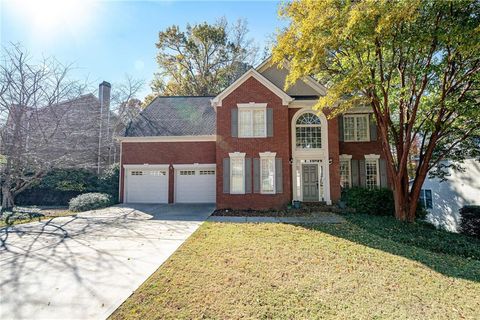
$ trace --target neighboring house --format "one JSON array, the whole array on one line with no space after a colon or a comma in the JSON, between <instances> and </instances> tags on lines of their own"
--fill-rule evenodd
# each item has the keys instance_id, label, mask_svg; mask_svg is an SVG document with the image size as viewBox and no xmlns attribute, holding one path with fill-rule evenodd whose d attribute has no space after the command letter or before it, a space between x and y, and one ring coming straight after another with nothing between
<instances>
[{"instance_id":1,"label":"neighboring house","mask_svg":"<svg viewBox=\"0 0 480 320\"><path fill-rule=\"evenodd\" d=\"M322 201L328 204L340 200L341 187L362 186L371 188L388 186L385 162L376 133L377 127L369 108L360 107L350 110L348 114L328 119L326 114L312 110L319 97L325 95L325 88L312 78L304 78L293 85L286 92L282 90L288 70L278 68L267 60L255 69L250 69L231 85L216 97L157 97L130 125L121 139L121 167L120 200L128 203L141 202L152 203L215 202L218 208L249 208L256 209L279 208L295 200L310 202Z\"/></svg>"},{"instance_id":2,"label":"neighboring house","mask_svg":"<svg viewBox=\"0 0 480 320\"><path fill-rule=\"evenodd\" d=\"M113 138L115 130L119 130L115 115L110 110L110 97L111 85L104 81L99 86L99 98L90 93L71 100L38 109L28 108L21 109L22 115L21 127L25 152L29 154L29 160L47 163L53 167L61 167L65 168L74 167L88 168L99 172L113 163L118 162L119 152L117 145ZM9 125L7 121L7 129Z\"/></svg>"},{"instance_id":3,"label":"neighboring house","mask_svg":"<svg viewBox=\"0 0 480 320\"><path fill-rule=\"evenodd\" d=\"M459 232L460 216L459 209L466 205L480 205L480 161L475 159L466 159L462 165L464 170L447 169L449 174L444 182L437 178L427 178L422 186L420 202L428 211L427 220L436 226L454 232Z\"/></svg>"}]
</instances>

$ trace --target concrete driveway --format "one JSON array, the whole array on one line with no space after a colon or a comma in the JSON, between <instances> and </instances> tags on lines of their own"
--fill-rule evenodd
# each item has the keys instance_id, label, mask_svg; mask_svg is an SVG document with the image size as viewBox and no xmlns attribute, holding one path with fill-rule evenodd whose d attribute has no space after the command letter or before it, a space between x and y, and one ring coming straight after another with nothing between
<instances>
[{"instance_id":1,"label":"concrete driveway","mask_svg":"<svg viewBox=\"0 0 480 320\"><path fill-rule=\"evenodd\" d=\"M214 209L214 205L146 205L122 206L82 213L74 217L66 217L0 229L0 319L105 319L136 289L195 231Z\"/></svg>"}]
</instances>

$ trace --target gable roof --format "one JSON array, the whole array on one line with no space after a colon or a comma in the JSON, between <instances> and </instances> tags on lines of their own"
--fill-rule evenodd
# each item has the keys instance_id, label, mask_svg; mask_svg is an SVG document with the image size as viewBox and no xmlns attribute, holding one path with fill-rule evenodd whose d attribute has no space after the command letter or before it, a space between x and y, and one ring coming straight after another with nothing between
<instances>
[{"instance_id":1,"label":"gable roof","mask_svg":"<svg viewBox=\"0 0 480 320\"><path fill-rule=\"evenodd\" d=\"M299 79L302 81L320 95L324 96L326 93L326 87L318 82L311 76L306 76ZM256 68L257 71L263 74L265 71L274 66L272 61L272 57L270 56L259 65ZM288 61L284 61L282 65L278 69L282 68L288 70L290 69L290 65Z\"/></svg>"},{"instance_id":2,"label":"gable roof","mask_svg":"<svg viewBox=\"0 0 480 320\"><path fill-rule=\"evenodd\" d=\"M246 72L239 78L228 87L224 90L212 100L212 106L216 107L218 106L222 106L222 100L232 92L244 82L251 77L255 78L257 80L275 94L282 99L283 105L287 105L295 99L291 97L281 89L276 86L272 82L262 75L255 69L251 68Z\"/></svg>"},{"instance_id":3,"label":"gable roof","mask_svg":"<svg viewBox=\"0 0 480 320\"><path fill-rule=\"evenodd\" d=\"M152 101L130 124L126 129L125 133L125 137L165 136L191 136L212 135L216 135L216 115L214 110L210 104L211 96L159 96Z\"/></svg>"}]
</instances>

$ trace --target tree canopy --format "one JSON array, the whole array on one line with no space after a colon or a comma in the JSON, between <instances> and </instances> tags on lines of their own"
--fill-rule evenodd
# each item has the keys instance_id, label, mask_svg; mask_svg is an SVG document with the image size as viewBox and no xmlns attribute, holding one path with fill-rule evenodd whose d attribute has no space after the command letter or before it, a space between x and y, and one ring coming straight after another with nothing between
<instances>
[{"instance_id":1,"label":"tree canopy","mask_svg":"<svg viewBox=\"0 0 480 320\"><path fill-rule=\"evenodd\" d=\"M375 0L355 1L344 0L304 1L297 0L282 7L280 14L289 20L290 24L278 37L278 42L274 52L274 61L279 62L288 59L290 67L287 86L306 75L312 75L328 87L327 95L320 98L316 108L321 109L328 108L333 116L343 113L352 107L367 105L372 107L379 129L379 135L385 155L395 197L395 209L397 218L410 221L414 219L421 187L428 172L439 165L441 160L447 157L457 160L479 154L480 118L480 2L473 0L441 1L416 0L406 1ZM412 155L412 145L417 144L419 163L415 172L413 184L409 184L408 163Z\"/></svg>"},{"instance_id":2,"label":"tree canopy","mask_svg":"<svg viewBox=\"0 0 480 320\"><path fill-rule=\"evenodd\" d=\"M256 58L257 48L247 36L248 31L247 24L243 19L230 26L226 19L222 19L212 25L206 22L193 25L187 24L185 32L178 26L174 25L159 33L158 41L156 45L159 50L157 57L157 61L160 69L152 83L153 96L157 95L214 95L220 92L242 74L254 63ZM152 96L146 100L152 100Z\"/></svg>"}]
</instances>

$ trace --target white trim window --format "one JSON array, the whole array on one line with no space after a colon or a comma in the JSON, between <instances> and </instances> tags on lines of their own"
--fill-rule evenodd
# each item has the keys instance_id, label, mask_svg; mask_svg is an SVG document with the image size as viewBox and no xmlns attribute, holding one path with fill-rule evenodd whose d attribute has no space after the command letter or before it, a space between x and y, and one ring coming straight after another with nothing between
<instances>
[{"instance_id":1,"label":"white trim window","mask_svg":"<svg viewBox=\"0 0 480 320\"><path fill-rule=\"evenodd\" d=\"M260 192L263 194L274 194L276 189L275 182L275 159L276 153L266 152L260 154L260 176L261 180L260 187Z\"/></svg>"},{"instance_id":2,"label":"white trim window","mask_svg":"<svg viewBox=\"0 0 480 320\"><path fill-rule=\"evenodd\" d=\"M379 155L365 155L365 170L366 188L371 189L376 188L380 186L379 164Z\"/></svg>"},{"instance_id":3,"label":"white trim window","mask_svg":"<svg viewBox=\"0 0 480 320\"><path fill-rule=\"evenodd\" d=\"M266 103L249 103L247 104L238 104L238 136L241 138L250 138L267 137L267 126Z\"/></svg>"},{"instance_id":4,"label":"white trim window","mask_svg":"<svg viewBox=\"0 0 480 320\"><path fill-rule=\"evenodd\" d=\"M431 189L421 189L419 200L420 204L426 209L431 209L433 208L433 204L432 191Z\"/></svg>"},{"instance_id":5,"label":"white trim window","mask_svg":"<svg viewBox=\"0 0 480 320\"><path fill-rule=\"evenodd\" d=\"M321 123L320 118L315 114L311 112L306 112L299 117L296 122L295 130L296 146L297 149L318 149L322 148Z\"/></svg>"},{"instance_id":6,"label":"white trim window","mask_svg":"<svg viewBox=\"0 0 480 320\"><path fill-rule=\"evenodd\" d=\"M351 181L351 155L349 156L342 156L344 155L340 156L340 186L343 188L349 188L352 186Z\"/></svg>"},{"instance_id":7,"label":"white trim window","mask_svg":"<svg viewBox=\"0 0 480 320\"><path fill-rule=\"evenodd\" d=\"M234 152L229 154L230 158L230 194L245 194L245 153Z\"/></svg>"},{"instance_id":8,"label":"white trim window","mask_svg":"<svg viewBox=\"0 0 480 320\"><path fill-rule=\"evenodd\" d=\"M343 116L344 136L344 141L350 142L359 141L369 141L369 114L350 114Z\"/></svg>"}]
</instances>

